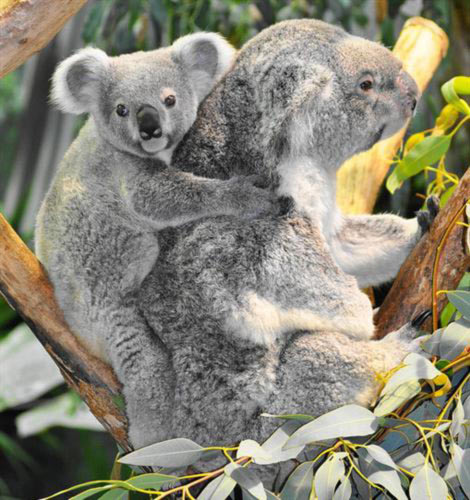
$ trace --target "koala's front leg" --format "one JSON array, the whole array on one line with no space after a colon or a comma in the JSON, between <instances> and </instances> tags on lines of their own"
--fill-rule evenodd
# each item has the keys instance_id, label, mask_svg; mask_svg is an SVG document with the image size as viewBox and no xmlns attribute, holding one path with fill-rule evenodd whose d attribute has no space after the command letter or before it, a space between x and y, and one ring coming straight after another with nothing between
<instances>
[{"instance_id":1,"label":"koala's front leg","mask_svg":"<svg viewBox=\"0 0 470 500\"><path fill-rule=\"evenodd\" d=\"M429 228L439 209L439 200L433 196L428 198L427 205L428 210L419 212L414 219L405 219L395 215L386 214L382 215L366 215L346 216L342 217L331 240L331 250L336 261L345 272L355 276L361 288L381 284L394 278L398 272L402 264L420 238Z\"/></svg>"},{"instance_id":2,"label":"koala's front leg","mask_svg":"<svg viewBox=\"0 0 470 500\"><path fill-rule=\"evenodd\" d=\"M208 179L172 169L157 173L144 171L138 174L128 181L125 191L127 196L126 200L136 213L155 222L158 227L176 226L208 216L231 215L247 218L263 214L273 213L274 209L273 205L274 199L269 191L254 186L252 177L235 177L228 180Z\"/></svg>"},{"instance_id":3,"label":"koala's front leg","mask_svg":"<svg viewBox=\"0 0 470 500\"><path fill-rule=\"evenodd\" d=\"M108 324L108 350L112 365L122 386L122 393L124 397L125 409L129 424L128 432L130 441L134 450L169 438L171 431L171 416L173 412L174 386L175 377L171 360L171 355L156 333L152 331L147 323L140 313L134 301L131 297L125 304L119 304L114 311L107 314Z\"/></svg>"}]
</instances>

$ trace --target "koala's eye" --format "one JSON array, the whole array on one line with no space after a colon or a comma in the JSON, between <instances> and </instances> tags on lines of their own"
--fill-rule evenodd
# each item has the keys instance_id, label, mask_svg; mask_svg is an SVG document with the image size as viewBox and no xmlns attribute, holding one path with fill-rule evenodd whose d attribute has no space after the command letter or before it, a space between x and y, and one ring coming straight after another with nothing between
<instances>
[{"instance_id":1,"label":"koala's eye","mask_svg":"<svg viewBox=\"0 0 470 500\"><path fill-rule=\"evenodd\" d=\"M118 116L123 117L127 116L129 114L129 110L126 106L122 104L118 104L116 108L116 114L117 112Z\"/></svg>"},{"instance_id":2,"label":"koala's eye","mask_svg":"<svg viewBox=\"0 0 470 500\"><path fill-rule=\"evenodd\" d=\"M373 81L371 77L365 77L359 84L359 85L362 91L366 92L372 89L373 87Z\"/></svg>"},{"instance_id":3,"label":"koala's eye","mask_svg":"<svg viewBox=\"0 0 470 500\"><path fill-rule=\"evenodd\" d=\"M175 105L176 101L176 99L175 95L171 94L167 96L166 96L164 100L164 104L168 107L171 107Z\"/></svg>"}]
</instances>

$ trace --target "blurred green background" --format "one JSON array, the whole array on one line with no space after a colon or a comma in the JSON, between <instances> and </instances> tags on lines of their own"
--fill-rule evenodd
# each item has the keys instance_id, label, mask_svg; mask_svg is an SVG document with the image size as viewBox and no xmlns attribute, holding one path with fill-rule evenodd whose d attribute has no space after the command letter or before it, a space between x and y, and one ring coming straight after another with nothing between
<instances>
[{"instance_id":1,"label":"blurred green background","mask_svg":"<svg viewBox=\"0 0 470 500\"><path fill-rule=\"evenodd\" d=\"M155 0L90 0L47 47L16 71L0 80L0 209L27 243L32 246L34 222L38 208L61 158L83 121L71 115L60 114L51 107L48 101L50 78L57 63L83 45L93 44L113 55L167 45L181 35L202 30L220 32L238 47L265 27L282 20L303 17L316 18L341 25L349 31L392 47L406 19L417 14L433 20L449 34L450 49L422 100L409 132L431 128L443 104L439 89L441 84L455 75L470 75L470 0L261 0L253 2L238 0L197 0L193 1ZM17 315L0 298L0 499L13 498L27 499L41 497L76 483L109 476L116 451L115 445L76 396L67 390L55 366ZM423 174L407 182L393 197L383 192L378 203L379 210L411 215L423 202L415 193L424 193L426 180ZM452 150L447 157L447 169L460 175L466 169L470 143L467 128L457 136Z\"/></svg>"}]
</instances>

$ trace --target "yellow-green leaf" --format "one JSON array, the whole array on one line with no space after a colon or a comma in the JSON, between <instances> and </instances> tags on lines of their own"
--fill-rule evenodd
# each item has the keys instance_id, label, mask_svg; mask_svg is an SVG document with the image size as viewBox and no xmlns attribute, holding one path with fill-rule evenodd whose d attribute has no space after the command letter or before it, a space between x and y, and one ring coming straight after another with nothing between
<instances>
[{"instance_id":1,"label":"yellow-green leaf","mask_svg":"<svg viewBox=\"0 0 470 500\"><path fill-rule=\"evenodd\" d=\"M453 126L459 117L459 113L455 107L451 104L447 104L441 111L435 122L435 128L444 131Z\"/></svg>"},{"instance_id":2,"label":"yellow-green leaf","mask_svg":"<svg viewBox=\"0 0 470 500\"><path fill-rule=\"evenodd\" d=\"M453 106L459 111L466 115L470 115L470 107L467 102L460 98L457 94L470 94L470 77L459 76L453 78L447 82L441 87L441 91L446 101Z\"/></svg>"}]
</instances>

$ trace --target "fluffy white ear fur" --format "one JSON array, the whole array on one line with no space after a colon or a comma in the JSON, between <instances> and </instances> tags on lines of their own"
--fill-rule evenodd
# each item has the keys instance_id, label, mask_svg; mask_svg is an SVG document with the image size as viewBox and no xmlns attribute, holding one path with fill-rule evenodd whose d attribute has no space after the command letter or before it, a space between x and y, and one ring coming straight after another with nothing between
<instances>
[{"instance_id":1,"label":"fluffy white ear fur","mask_svg":"<svg viewBox=\"0 0 470 500\"><path fill-rule=\"evenodd\" d=\"M102 50L94 48L88 47L81 50L64 60L58 67L53 75L51 97L52 102L63 111L75 114L79 114L89 112L96 97L98 95L100 83L105 76L109 67L110 59Z\"/></svg>"},{"instance_id":2,"label":"fluffy white ear fur","mask_svg":"<svg viewBox=\"0 0 470 500\"><path fill-rule=\"evenodd\" d=\"M195 34L187 35L178 39L172 46L173 53L173 57L182 64L184 68L188 71L193 87L200 103L207 96L214 86L231 67L235 59L236 51L222 36L216 33L212 33L200 32Z\"/></svg>"}]
</instances>

